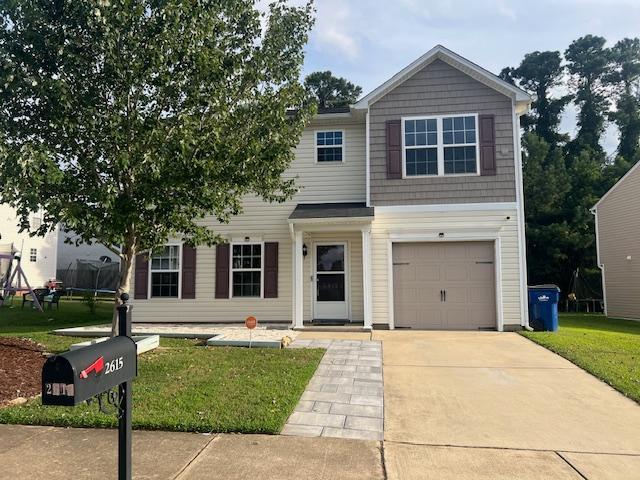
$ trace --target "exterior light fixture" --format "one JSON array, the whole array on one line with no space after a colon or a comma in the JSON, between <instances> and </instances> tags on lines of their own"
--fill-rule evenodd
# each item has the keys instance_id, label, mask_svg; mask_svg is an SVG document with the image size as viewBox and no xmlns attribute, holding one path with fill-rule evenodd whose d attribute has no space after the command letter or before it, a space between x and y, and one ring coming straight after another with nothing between
<instances>
[{"instance_id":1,"label":"exterior light fixture","mask_svg":"<svg viewBox=\"0 0 640 480\"><path fill-rule=\"evenodd\" d=\"M306 257L308 253L308 249L306 244L303 244L302 249L303 258L304 257Z\"/></svg>"}]
</instances>

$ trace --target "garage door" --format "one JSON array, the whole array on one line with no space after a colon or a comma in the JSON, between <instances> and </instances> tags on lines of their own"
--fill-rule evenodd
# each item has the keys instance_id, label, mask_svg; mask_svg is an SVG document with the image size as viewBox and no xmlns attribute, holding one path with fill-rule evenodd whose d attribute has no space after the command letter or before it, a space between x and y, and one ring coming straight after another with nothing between
<instances>
[{"instance_id":1,"label":"garage door","mask_svg":"<svg viewBox=\"0 0 640 480\"><path fill-rule=\"evenodd\" d=\"M493 242L424 242L420 243L393 243L394 313L395 326L419 329L433 329L456 330L491 328L496 328L494 247Z\"/></svg>"}]
</instances>

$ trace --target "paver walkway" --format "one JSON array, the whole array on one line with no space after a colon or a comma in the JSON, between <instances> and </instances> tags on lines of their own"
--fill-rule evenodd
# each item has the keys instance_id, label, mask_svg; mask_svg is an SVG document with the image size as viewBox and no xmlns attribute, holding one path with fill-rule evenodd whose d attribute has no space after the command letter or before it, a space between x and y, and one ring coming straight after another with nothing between
<instances>
[{"instance_id":1,"label":"paver walkway","mask_svg":"<svg viewBox=\"0 0 640 480\"><path fill-rule=\"evenodd\" d=\"M310 437L331 437L374 440L382 440L384 411L382 367L382 347L380 342L363 340L305 339L298 339L288 348L326 348L327 351L296 408L282 431L282 435L294 435Z\"/></svg>"}]
</instances>

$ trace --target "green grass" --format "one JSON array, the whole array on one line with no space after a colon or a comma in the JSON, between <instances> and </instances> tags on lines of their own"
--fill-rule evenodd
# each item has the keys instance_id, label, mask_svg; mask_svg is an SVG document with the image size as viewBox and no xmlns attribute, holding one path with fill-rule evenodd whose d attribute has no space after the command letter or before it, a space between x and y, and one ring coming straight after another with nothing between
<instances>
[{"instance_id":1,"label":"green grass","mask_svg":"<svg viewBox=\"0 0 640 480\"><path fill-rule=\"evenodd\" d=\"M610 318L595 314L560 314L559 325L559 332L521 332L522 335L564 357L607 383L628 397L640 403L640 322Z\"/></svg>"},{"instance_id":2,"label":"green grass","mask_svg":"<svg viewBox=\"0 0 640 480\"><path fill-rule=\"evenodd\" d=\"M192 340L162 339L161 347L138 357L138 376L134 382L133 391L134 400L133 427L140 429L209 432L278 433L293 410L322 357L323 349L251 349L227 347L205 347ZM62 304L60 313L41 313L25 310L0 308L0 334L30 338L45 345L48 351L63 351L78 338L52 336L47 332L55 328L109 322L111 306L100 307L95 318L89 319L86 306ZM96 404L73 407L43 407L38 397L24 405L0 408L0 423L86 427L113 427L118 424L115 414L107 415L99 412Z\"/></svg>"}]
</instances>

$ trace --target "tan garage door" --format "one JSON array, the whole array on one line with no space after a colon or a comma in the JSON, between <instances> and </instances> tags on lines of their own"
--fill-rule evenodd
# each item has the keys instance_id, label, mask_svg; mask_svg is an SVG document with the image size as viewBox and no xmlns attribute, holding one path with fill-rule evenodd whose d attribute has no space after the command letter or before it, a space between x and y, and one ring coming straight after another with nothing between
<instances>
[{"instance_id":1,"label":"tan garage door","mask_svg":"<svg viewBox=\"0 0 640 480\"><path fill-rule=\"evenodd\" d=\"M423 242L419 243L393 243L394 305L394 318L396 327L406 327L418 329L434 329L455 330L489 328L496 328L494 242Z\"/></svg>"}]
</instances>

